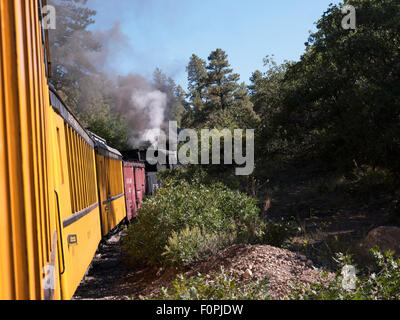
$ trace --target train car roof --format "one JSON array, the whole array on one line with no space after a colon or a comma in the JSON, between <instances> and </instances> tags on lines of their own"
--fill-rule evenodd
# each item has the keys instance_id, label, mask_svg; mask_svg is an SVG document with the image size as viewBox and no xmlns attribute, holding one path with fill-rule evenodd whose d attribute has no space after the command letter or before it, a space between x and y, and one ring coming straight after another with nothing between
<instances>
[{"instance_id":1,"label":"train car roof","mask_svg":"<svg viewBox=\"0 0 400 320\"><path fill-rule=\"evenodd\" d=\"M117 150L107 145L106 140L99 136L89 131L88 131L95 144L95 146L98 151L98 153L109 158L111 158L117 160L122 160L122 154Z\"/></svg>"},{"instance_id":2,"label":"train car roof","mask_svg":"<svg viewBox=\"0 0 400 320\"><path fill-rule=\"evenodd\" d=\"M145 164L144 162L136 161L124 161L124 166L126 167L141 168L145 168Z\"/></svg>"},{"instance_id":3,"label":"train car roof","mask_svg":"<svg viewBox=\"0 0 400 320\"><path fill-rule=\"evenodd\" d=\"M81 124L79 121L72 113L64 103L60 97L55 89L49 84L50 99L50 103L54 110L74 129L77 133L80 136L93 148L95 148L95 144L93 139L92 139L87 131Z\"/></svg>"},{"instance_id":4,"label":"train car roof","mask_svg":"<svg viewBox=\"0 0 400 320\"><path fill-rule=\"evenodd\" d=\"M98 153L110 158L118 160L122 160L122 156L119 151L108 146L106 140L84 128L76 117L75 117L62 100L53 86L49 84L50 98L50 102L53 108L78 134L80 136L93 148L98 150Z\"/></svg>"}]
</instances>

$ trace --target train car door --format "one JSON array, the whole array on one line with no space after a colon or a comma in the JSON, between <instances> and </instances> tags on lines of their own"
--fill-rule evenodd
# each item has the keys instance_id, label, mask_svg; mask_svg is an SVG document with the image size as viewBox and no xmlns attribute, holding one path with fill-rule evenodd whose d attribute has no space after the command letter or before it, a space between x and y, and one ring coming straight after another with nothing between
<instances>
[{"instance_id":1,"label":"train car door","mask_svg":"<svg viewBox=\"0 0 400 320\"><path fill-rule=\"evenodd\" d=\"M145 192L145 187L144 182L142 176L142 169L138 167L135 167L134 169L136 192L136 196L137 208L139 209L141 208L141 204L143 200L143 196Z\"/></svg>"},{"instance_id":2,"label":"train car door","mask_svg":"<svg viewBox=\"0 0 400 320\"><path fill-rule=\"evenodd\" d=\"M145 169L143 166L140 171L140 175L142 183L142 191L143 189L142 193L143 195L142 200L143 202L143 199L146 193L146 180Z\"/></svg>"},{"instance_id":3,"label":"train car door","mask_svg":"<svg viewBox=\"0 0 400 320\"><path fill-rule=\"evenodd\" d=\"M55 162L54 187L55 185L54 195L56 199L56 211L58 226L57 224L58 242L58 271L62 285L61 297L64 299L70 296L73 289L68 287L68 282L65 278L66 266L69 264L68 257L65 253L65 248L68 248L68 243L64 234L63 221L72 213L68 174L68 168L69 166L66 155L67 147L64 126L64 120L53 111L54 129L54 134L53 138L54 144L54 151L53 155L55 159L54 164Z\"/></svg>"},{"instance_id":4,"label":"train car door","mask_svg":"<svg viewBox=\"0 0 400 320\"><path fill-rule=\"evenodd\" d=\"M135 180L134 169L130 164L126 163L124 165L124 174L125 188L126 200L127 218L129 222L133 219L137 217L136 191L135 188L136 181Z\"/></svg>"},{"instance_id":5,"label":"train car door","mask_svg":"<svg viewBox=\"0 0 400 320\"><path fill-rule=\"evenodd\" d=\"M97 171L98 178L99 194L99 200L101 207L101 220L102 236L107 235L109 230L109 226L108 215L109 207L107 203L108 195L108 186L106 174L106 163L105 163L107 159L101 155L97 155L97 162L98 166Z\"/></svg>"}]
</instances>

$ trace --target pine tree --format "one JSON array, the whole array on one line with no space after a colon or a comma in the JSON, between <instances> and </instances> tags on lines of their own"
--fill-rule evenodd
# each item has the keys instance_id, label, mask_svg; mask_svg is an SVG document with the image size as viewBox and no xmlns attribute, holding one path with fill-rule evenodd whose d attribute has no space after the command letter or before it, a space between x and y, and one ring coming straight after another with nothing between
<instances>
[{"instance_id":1,"label":"pine tree","mask_svg":"<svg viewBox=\"0 0 400 320\"><path fill-rule=\"evenodd\" d=\"M207 109L212 112L213 111L226 109L232 106L235 101L235 93L239 88L238 80L240 78L238 74L232 73L233 72L227 59L228 57L226 53L220 49L213 51L208 58L209 64L207 67Z\"/></svg>"},{"instance_id":2,"label":"pine tree","mask_svg":"<svg viewBox=\"0 0 400 320\"><path fill-rule=\"evenodd\" d=\"M238 84L240 77L230 67L227 54L222 49L217 49L208 56L208 64L196 55L192 55L187 69L188 75L188 88L189 92L187 96L189 107L183 117L183 122L186 127L203 128L255 128L259 119L255 113L245 83Z\"/></svg>"},{"instance_id":3,"label":"pine tree","mask_svg":"<svg viewBox=\"0 0 400 320\"><path fill-rule=\"evenodd\" d=\"M181 121L182 115L185 109L184 106L182 94L183 89L179 86L177 86L175 82L172 78L167 76L161 69L157 68L156 69L153 74L153 84L157 90L167 94L168 103L168 107L165 112L165 118L170 121L177 121L179 126Z\"/></svg>"},{"instance_id":4,"label":"pine tree","mask_svg":"<svg viewBox=\"0 0 400 320\"><path fill-rule=\"evenodd\" d=\"M206 62L197 56L193 54L190 60L189 64L187 68L188 76L188 88L189 92L188 97L192 103L192 107L195 112L201 112L203 109L206 96L207 76L206 66Z\"/></svg>"}]
</instances>

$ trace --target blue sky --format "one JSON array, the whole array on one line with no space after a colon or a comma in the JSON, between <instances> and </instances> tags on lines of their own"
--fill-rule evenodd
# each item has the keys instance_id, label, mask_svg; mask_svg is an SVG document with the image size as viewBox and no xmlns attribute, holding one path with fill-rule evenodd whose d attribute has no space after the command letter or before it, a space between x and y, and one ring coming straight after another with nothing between
<instances>
[{"instance_id":1,"label":"blue sky","mask_svg":"<svg viewBox=\"0 0 400 320\"><path fill-rule=\"evenodd\" d=\"M241 77L241 81L248 83L251 75L256 69L263 70L263 58L267 55L275 54L275 59L279 64L285 60L298 60L304 51L304 44L307 40L310 30L314 30L314 25L331 3L337 4L339 1L325 0L217 0L88 0L88 6L97 10L96 23L90 28L105 30L111 28L116 21L120 21L122 31L128 38L130 49L117 57L112 63L112 67L122 74L133 72L149 78L156 67L160 68L186 89L186 67L190 57L194 53L204 59L216 48L221 48L227 52L231 66Z\"/></svg>"}]
</instances>

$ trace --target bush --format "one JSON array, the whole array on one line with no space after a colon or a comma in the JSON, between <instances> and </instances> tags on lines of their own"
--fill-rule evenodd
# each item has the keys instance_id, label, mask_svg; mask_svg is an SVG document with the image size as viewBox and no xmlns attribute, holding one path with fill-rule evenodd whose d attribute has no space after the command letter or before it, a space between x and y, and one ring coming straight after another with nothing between
<instances>
[{"instance_id":1,"label":"bush","mask_svg":"<svg viewBox=\"0 0 400 320\"><path fill-rule=\"evenodd\" d=\"M386 252L383 254L377 249L373 249L372 252L379 267L380 271L369 275L359 275L356 281L354 290L345 289L342 283L343 277L341 272L336 275L335 279L327 284L318 283L312 284L310 288L301 287L293 290L292 298L306 300L400 300L400 259L396 259L393 252ZM352 265L350 257L342 254L338 254L338 259L340 270L346 265Z\"/></svg>"},{"instance_id":2,"label":"bush","mask_svg":"<svg viewBox=\"0 0 400 320\"><path fill-rule=\"evenodd\" d=\"M221 249L225 248L234 243L236 234L234 233L229 234L225 233L219 234L210 234L202 232L200 228L196 227L192 228L187 227L179 232L173 232L171 237L168 239L168 243L165 248L165 252L163 254L169 263L175 266L189 265L196 261L200 261L209 257Z\"/></svg>"},{"instance_id":3,"label":"bush","mask_svg":"<svg viewBox=\"0 0 400 320\"><path fill-rule=\"evenodd\" d=\"M123 248L128 254L132 263L144 263L148 265L157 265L161 264L172 265L187 264L199 259L208 251L207 247L213 238L219 236L219 244L235 242L248 243L254 243L259 239L261 222L259 218L259 209L255 200L237 191L232 190L220 184L216 184L207 186L196 183L191 184L184 180L179 181L173 179L163 182L162 186L154 197L148 198L142 205L137 223L130 226L123 243ZM200 253L196 253L200 247Z\"/></svg>"},{"instance_id":4,"label":"bush","mask_svg":"<svg viewBox=\"0 0 400 320\"><path fill-rule=\"evenodd\" d=\"M271 219L264 223L262 229L262 234L261 243L277 247L284 247L288 239L298 231L298 227L296 225L295 221L291 220L286 220L283 218L280 220L273 220Z\"/></svg>"},{"instance_id":5,"label":"bush","mask_svg":"<svg viewBox=\"0 0 400 320\"><path fill-rule=\"evenodd\" d=\"M181 275L175 280L174 280L170 289L162 288L160 294L154 299L159 300L267 300L269 296L268 291L268 280L242 283L235 278L232 274L228 274L222 269L220 273L208 276L199 274L200 275L188 279Z\"/></svg>"},{"instance_id":6,"label":"bush","mask_svg":"<svg viewBox=\"0 0 400 320\"><path fill-rule=\"evenodd\" d=\"M208 186L221 183L233 190L237 190L244 191L243 188L248 177L238 176L234 175L233 165L229 166L221 165L217 166L213 165L186 165L188 166L184 169L166 170L158 173L159 180L164 183L175 183L184 180L190 184L197 183Z\"/></svg>"}]
</instances>

